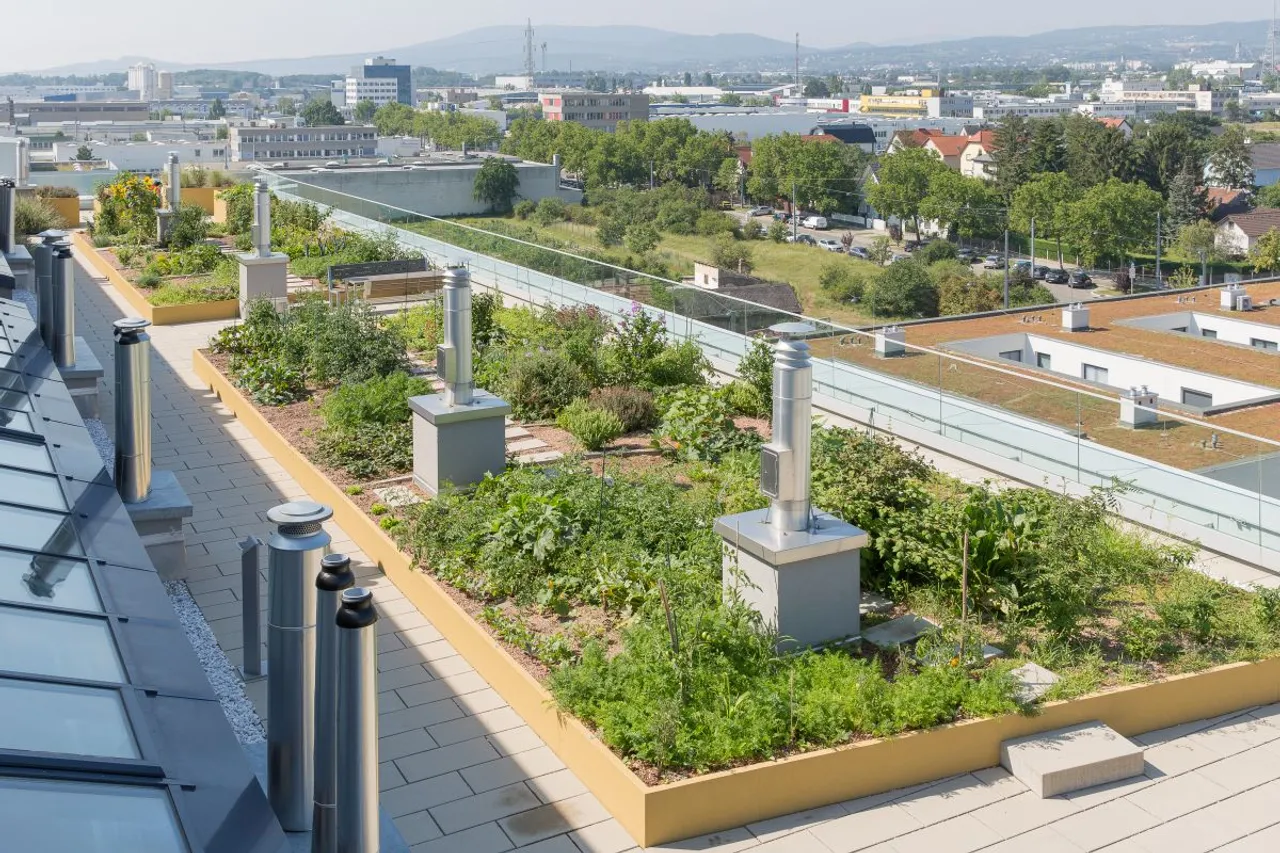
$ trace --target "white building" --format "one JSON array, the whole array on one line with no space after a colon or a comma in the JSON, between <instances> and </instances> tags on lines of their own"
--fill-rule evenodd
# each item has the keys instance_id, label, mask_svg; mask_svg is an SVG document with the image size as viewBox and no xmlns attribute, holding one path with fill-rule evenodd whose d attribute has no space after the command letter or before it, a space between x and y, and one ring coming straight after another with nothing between
<instances>
[{"instance_id":1,"label":"white building","mask_svg":"<svg viewBox=\"0 0 1280 853\"><path fill-rule=\"evenodd\" d=\"M150 101L157 98L157 73L153 64L138 63L127 70L127 89L138 92L139 101Z\"/></svg>"},{"instance_id":2,"label":"white building","mask_svg":"<svg viewBox=\"0 0 1280 853\"><path fill-rule=\"evenodd\" d=\"M361 101L367 100L372 102L379 107L389 103L396 103L398 98L398 84L395 78L364 78L346 77L344 90L345 105L352 108Z\"/></svg>"},{"instance_id":3,"label":"white building","mask_svg":"<svg viewBox=\"0 0 1280 853\"><path fill-rule=\"evenodd\" d=\"M494 87L501 90L526 90L533 89L535 85L535 78L525 75L500 75L495 77Z\"/></svg>"},{"instance_id":4,"label":"white building","mask_svg":"<svg viewBox=\"0 0 1280 853\"><path fill-rule=\"evenodd\" d=\"M168 71L157 71L155 77L155 94L154 98L158 100L167 100L173 98L174 82L173 73Z\"/></svg>"},{"instance_id":5,"label":"white building","mask_svg":"<svg viewBox=\"0 0 1280 853\"><path fill-rule=\"evenodd\" d=\"M1180 63L1177 67L1181 69L1188 69L1195 78L1207 77L1216 80L1222 80L1230 78L1238 78L1245 82L1260 80L1262 75L1263 68L1260 62L1245 62L1222 60L1212 60L1204 62L1188 62Z\"/></svg>"},{"instance_id":6,"label":"white building","mask_svg":"<svg viewBox=\"0 0 1280 853\"><path fill-rule=\"evenodd\" d=\"M228 141L188 141L166 140L158 142L134 142L114 143L92 142L87 143L96 159L104 160L117 170L150 173L160 172L163 168L169 152L176 151L183 166L196 165L220 168L228 168L230 163L230 146ZM76 160L79 145L75 143L56 142L53 146L53 155L55 162L72 162Z\"/></svg>"},{"instance_id":7,"label":"white building","mask_svg":"<svg viewBox=\"0 0 1280 853\"><path fill-rule=\"evenodd\" d=\"M330 126L283 128L261 127L230 127L230 160L238 162L266 161L270 162L314 159L367 158L377 155L377 131L373 126L342 125Z\"/></svg>"}]
</instances>

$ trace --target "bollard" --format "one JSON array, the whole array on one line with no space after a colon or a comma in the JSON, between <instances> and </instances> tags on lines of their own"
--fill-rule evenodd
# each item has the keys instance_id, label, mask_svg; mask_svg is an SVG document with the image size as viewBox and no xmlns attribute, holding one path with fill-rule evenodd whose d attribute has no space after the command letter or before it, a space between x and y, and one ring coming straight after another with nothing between
<instances>
[{"instance_id":1,"label":"bollard","mask_svg":"<svg viewBox=\"0 0 1280 853\"><path fill-rule=\"evenodd\" d=\"M169 210L176 211L180 203L180 166L177 152L172 151L167 153L166 166L166 177L168 182L167 193L167 205Z\"/></svg>"},{"instance_id":2,"label":"bollard","mask_svg":"<svg viewBox=\"0 0 1280 853\"><path fill-rule=\"evenodd\" d=\"M54 242L51 258L51 321L53 329L53 339L52 354L58 367L75 366L74 262L70 243L63 241Z\"/></svg>"},{"instance_id":3,"label":"bollard","mask_svg":"<svg viewBox=\"0 0 1280 853\"><path fill-rule=\"evenodd\" d=\"M115 321L113 325L115 374L115 442L114 479L117 490L125 503L138 503L146 500L150 492L151 476L150 338L145 330L151 323L141 318L131 317Z\"/></svg>"},{"instance_id":4,"label":"bollard","mask_svg":"<svg viewBox=\"0 0 1280 853\"><path fill-rule=\"evenodd\" d=\"M342 592L354 586L355 580L348 556L332 553L322 559L320 572L316 579L316 641L314 799L311 853L334 853L336 848L337 722L338 687L337 654L338 631L336 621Z\"/></svg>"},{"instance_id":5,"label":"bollard","mask_svg":"<svg viewBox=\"0 0 1280 853\"><path fill-rule=\"evenodd\" d=\"M46 348L52 352L54 347L53 296L52 283L53 245L66 239L66 232L57 230L49 230L39 233L40 241L31 243L28 247L33 258L36 278L36 289L38 324L42 340Z\"/></svg>"},{"instance_id":6,"label":"bollard","mask_svg":"<svg viewBox=\"0 0 1280 853\"><path fill-rule=\"evenodd\" d=\"M260 587L259 576L261 540L252 535L239 543L242 550L241 555L243 662L240 672L245 682L257 680L265 676L261 654L260 617Z\"/></svg>"},{"instance_id":7,"label":"bollard","mask_svg":"<svg viewBox=\"0 0 1280 853\"><path fill-rule=\"evenodd\" d=\"M338 762L337 801L337 853L378 853L380 844L378 806L379 780L376 678L376 615L371 590L353 587L341 593L341 606L336 617L338 674L337 754Z\"/></svg>"},{"instance_id":8,"label":"bollard","mask_svg":"<svg viewBox=\"0 0 1280 853\"><path fill-rule=\"evenodd\" d=\"M268 541L268 799L285 832L310 831L313 803L315 635L315 576L320 572L322 556L331 539L321 525L334 514L331 508L308 500L279 505L268 512L268 520L278 526Z\"/></svg>"},{"instance_id":9,"label":"bollard","mask_svg":"<svg viewBox=\"0 0 1280 853\"><path fill-rule=\"evenodd\" d=\"M6 177L0 177L0 255L14 253L16 237L16 185L13 179Z\"/></svg>"}]
</instances>

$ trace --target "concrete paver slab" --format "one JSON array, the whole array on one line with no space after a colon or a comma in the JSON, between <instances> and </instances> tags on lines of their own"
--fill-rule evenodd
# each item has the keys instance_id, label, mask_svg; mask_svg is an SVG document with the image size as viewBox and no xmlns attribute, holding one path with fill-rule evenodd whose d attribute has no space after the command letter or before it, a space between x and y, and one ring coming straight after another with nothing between
<instances>
[{"instance_id":1,"label":"concrete paver slab","mask_svg":"<svg viewBox=\"0 0 1280 853\"><path fill-rule=\"evenodd\" d=\"M1144 772L1143 748L1120 735L1108 726L1095 722L1004 742L1001 747L1001 763L1033 791L1045 798L1140 775Z\"/></svg>"}]
</instances>

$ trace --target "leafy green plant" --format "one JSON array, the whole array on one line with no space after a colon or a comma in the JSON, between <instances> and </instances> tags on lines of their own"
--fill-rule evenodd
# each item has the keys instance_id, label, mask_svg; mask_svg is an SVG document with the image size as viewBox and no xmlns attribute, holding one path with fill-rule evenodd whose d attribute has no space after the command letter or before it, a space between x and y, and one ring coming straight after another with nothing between
<instances>
[{"instance_id":1,"label":"leafy green plant","mask_svg":"<svg viewBox=\"0 0 1280 853\"><path fill-rule=\"evenodd\" d=\"M735 380L724 387L723 392L730 407L734 413L752 417L763 417L770 414L771 407L767 401L756 388L741 380Z\"/></svg>"},{"instance_id":2,"label":"leafy green plant","mask_svg":"<svg viewBox=\"0 0 1280 853\"><path fill-rule=\"evenodd\" d=\"M1280 589L1259 586L1254 589L1255 596L1252 603L1252 607L1255 618L1264 629L1274 634L1280 632Z\"/></svg>"},{"instance_id":3,"label":"leafy green plant","mask_svg":"<svg viewBox=\"0 0 1280 853\"><path fill-rule=\"evenodd\" d=\"M714 459L734 450L759 445L760 438L757 433L738 430L732 419L732 410L722 391L705 387L676 389L666 400L661 423L655 433L655 438L668 443L677 457L691 461Z\"/></svg>"},{"instance_id":4,"label":"leafy green plant","mask_svg":"<svg viewBox=\"0 0 1280 853\"><path fill-rule=\"evenodd\" d=\"M739 378L757 391L762 399L771 402L773 390L773 373L775 357L774 348L768 339L761 337L753 338L746 353L739 361L737 370Z\"/></svg>"},{"instance_id":5,"label":"leafy green plant","mask_svg":"<svg viewBox=\"0 0 1280 853\"><path fill-rule=\"evenodd\" d=\"M589 383L578 366L560 352L538 351L528 353L513 363L505 383L507 398L515 415L526 419L543 420L552 418L574 400L585 396L589 390Z\"/></svg>"},{"instance_id":6,"label":"leafy green plant","mask_svg":"<svg viewBox=\"0 0 1280 853\"><path fill-rule=\"evenodd\" d=\"M365 423L349 430L323 429L316 436L316 455L322 461L341 468L351 475L363 479L372 479L411 471L413 459L412 432L410 423L396 424Z\"/></svg>"},{"instance_id":7,"label":"leafy green plant","mask_svg":"<svg viewBox=\"0 0 1280 853\"><path fill-rule=\"evenodd\" d=\"M654 427L657 421L657 414L653 394L641 389L622 386L612 386L592 390L588 400L592 407L610 412L620 420L624 434Z\"/></svg>"},{"instance_id":8,"label":"leafy green plant","mask_svg":"<svg viewBox=\"0 0 1280 853\"><path fill-rule=\"evenodd\" d=\"M526 554L539 563L545 563L577 533L577 527L569 504L563 497L518 493L511 496L504 512L493 521L491 528L494 538L508 547Z\"/></svg>"},{"instance_id":9,"label":"leafy green plant","mask_svg":"<svg viewBox=\"0 0 1280 853\"><path fill-rule=\"evenodd\" d=\"M388 512L388 508L385 504L379 503L375 503L370 506L369 513L375 516L380 516L385 514Z\"/></svg>"},{"instance_id":10,"label":"leafy green plant","mask_svg":"<svg viewBox=\"0 0 1280 853\"><path fill-rule=\"evenodd\" d=\"M613 412L598 408L580 399L573 402L560 411L556 418L557 425L569 432L589 451L598 451L625 432L623 423Z\"/></svg>"},{"instance_id":11,"label":"leafy green plant","mask_svg":"<svg viewBox=\"0 0 1280 853\"><path fill-rule=\"evenodd\" d=\"M283 406L303 399L306 395L306 389L301 374L289 366L252 357L238 357L231 362L231 369L239 384L260 404L268 406Z\"/></svg>"},{"instance_id":12,"label":"leafy green plant","mask_svg":"<svg viewBox=\"0 0 1280 853\"><path fill-rule=\"evenodd\" d=\"M179 204L170 226L168 241L169 246L173 249L185 249L201 243L208 237L209 227L204 210L196 204Z\"/></svg>"},{"instance_id":13,"label":"leafy green plant","mask_svg":"<svg viewBox=\"0 0 1280 853\"><path fill-rule=\"evenodd\" d=\"M350 496L357 496L363 494L363 488L358 485L351 485L344 488L344 493Z\"/></svg>"},{"instance_id":14,"label":"leafy green plant","mask_svg":"<svg viewBox=\"0 0 1280 853\"><path fill-rule=\"evenodd\" d=\"M391 531L401 525L401 520L393 516L384 516L379 521L379 527L385 531Z\"/></svg>"},{"instance_id":15,"label":"leafy green plant","mask_svg":"<svg viewBox=\"0 0 1280 853\"><path fill-rule=\"evenodd\" d=\"M326 428L349 431L368 424L391 425L406 423L411 419L408 398L428 393L431 386L426 379L398 371L388 375L377 377L361 382L342 385L326 396L320 407Z\"/></svg>"},{"instance_id":16,"label":"leafy green plant","mask_svg":"<svg viewBox=\"0 0 1280 853\"><path fill-rule=\"evenodd\" d=\"M19 196L14 207L15 234L19 240L52 229L61 228L63 224L60 215L52 206L42 199Z\"/></svg>"},{"instance_id":17,"label":"leafy green plant","mask_svg":"<svg viewBox=\"0 0 1280 853\"><path fill-rule=\"evenodd\" d=\"M146 288L153 288L158 286L162 280L160 274L148 268L138 275L135 282L139 287Z\"/></svg>"}]
</instances>

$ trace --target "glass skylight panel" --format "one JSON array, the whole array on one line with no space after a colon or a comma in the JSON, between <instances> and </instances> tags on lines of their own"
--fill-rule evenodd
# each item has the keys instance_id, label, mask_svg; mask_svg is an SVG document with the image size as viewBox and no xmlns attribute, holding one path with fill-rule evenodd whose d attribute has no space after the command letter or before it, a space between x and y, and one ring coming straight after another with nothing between
<instances>
[{"instance_id":1,"label":"glass skylight panel","mask_svg":"<svg viewBox=\"0 0 1280 853\"><path fill-rule=\"evenodd\" d=\"M109 682L125 682L123 670L109 627L103 619L4 606L0 606L0 670L56 677Z\"/></svg>"},{"instance_id":2,"label":"glass skylight panel","mask_svg":"<svg viewBox=\"0 0 1280 853\"><path fill-rule=\"evenodd\" d=\"M11 466L52 473L53 469L47 449L43 444L22 441L11 438L0 437L0 465Z\"/></svg>"},{"instance_id":3,"label":"glass skylight panel","mask_svg":"<svg viewBox=\"0 0 1280 853\"><path fill-rule=\"evenodd\" d=\"M84 552L72 528L69 517L63 514L16 506L0 505L0 545L23 549L75 556L83 556Z\"/></svg>"},{"instance_id":4,"label":"glass skylight panel","mask_svg":"<svg viewBox=\"0 0 1280 853\"><path fill-rule=\"evenodd\" d=\"M29 433L35 432L30 416L25 412L5 407L7 402L0 393L0 428ZM22 402L26 400L25 395L22 395Z\"/></svg>"},{"instance_id":5,"label":"glass skylight panel","mask_svg":"<svg viewBox=\"0 0 1280 853\"><path fill-rule=\"evenodd\" d=\"M0 778L0 824L3 828L3 847L7 850L47 853L123 853L129 851L152 853L185 853L188 849L182 838L172 806L164 789L147 787L13 778Z\"/></svg>"},{"instance_id":6,"label":"glass skylight panel","mask_svg":"<svg viewBox=\"0 0 1280 853\"><path fill-rule=\"evenodd\" d=\"M0 549L0 601L92 611L101 611L102 607L88 565L82 561L44 555L33 555Z\"/></svg>"},{"instance_id":7,"label":"glass skylight panel","mask_svg":"<svg viewBox=\"0 0 1280 853\"><path fill-rule=\"evenodd\" d=\"M142 757L134 740L122 697L117 690L0 678L0 718L6 721L0 728L0 750L17 750L127 759L137 759Z\"/></svg>"},{"instance_id":8,"label":"glass skylight panel","mask_svg":"<svg viewBox=\"0 0 1280 853\"><path fill-rule=\"evenodd\" d=\"M57 511L66 512L68 507L56 477L25 471L0 467L0 501Z\"/></svg>"}]
</instances>

